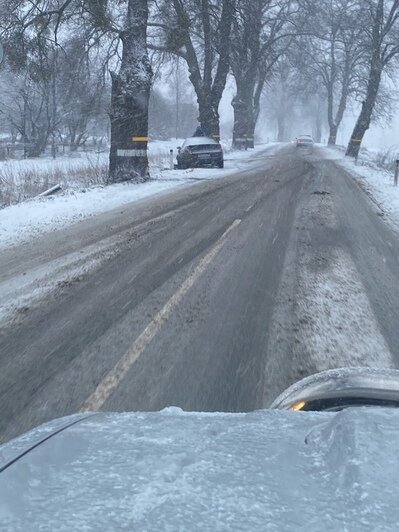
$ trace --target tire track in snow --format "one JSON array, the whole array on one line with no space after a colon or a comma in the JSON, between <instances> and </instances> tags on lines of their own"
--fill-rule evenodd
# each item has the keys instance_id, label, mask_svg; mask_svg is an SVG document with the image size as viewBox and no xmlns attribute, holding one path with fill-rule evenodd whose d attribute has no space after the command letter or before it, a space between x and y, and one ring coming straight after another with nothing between
<instances>
[{"instance_id":1,"label":"tire track in snow","mask_svg":"<svg viewBox=\"0 0 399 532\"><path fill-rule=\"evenodd\" d=\"M306 225L307 229L298 249L296 302L295 307L295 333L296 343L302 345L311 365L320 370L351 366L384 367L394 367L394 363L388 346L382 334L358 272L350 253L339 240L339 225L334 202L340 200L326 190L322 182L321 187L325 194L311 194L302 214L306 217Z\"/></svg>"},{"instance_id":2,"label":"tire track in snow","mask_svg":"<svg viewBox=\"0 0 399 532\"><path fill-rule=\"evenodd\" d=\"M304 264L298 289L298 301L296 311L298 327L297 331L298 339L305 347L310 358L319 371L332 368L351 366L362 366L386 368L394 366L389 348L381 332L356 268L349 254L342 249L333 250L332 265L316 273Z\"/></svg>"},{"instance_id":3,"label":"tire track in snow","mask_svg":"<svg viewBox=\"0 0 399 532\"><path fill-rule=\"evenodd\" d=\"M387 343L382 333L357 269L349 251L339 239L339 224L335 209L334 201L339 201L316 179L302 191L302 201L298 201L298 209L289 247L285 261L282 281L273 316L269 339L269 356L265 369L264 405L268 406L276 396L288 386L301 378L322 370L351 366L381 367L388 368L396 367Z\"/></svg>"}]
</instances>

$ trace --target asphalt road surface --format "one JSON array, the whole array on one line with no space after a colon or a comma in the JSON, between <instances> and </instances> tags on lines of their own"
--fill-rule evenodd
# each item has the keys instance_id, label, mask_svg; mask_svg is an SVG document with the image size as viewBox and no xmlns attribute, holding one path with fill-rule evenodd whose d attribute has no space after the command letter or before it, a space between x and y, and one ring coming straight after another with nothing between
<instances>
[{"instance_id":1,"label":"asphalt road surface","mask_svg":"<svg viewBox=\"0 0 399 532\"><path fill-rule=\"evenodd\" d=\"M4 302L14 298L14 308L0 323L0 441L4 441L45 421L82 410L157 410L171 405L195 411L249 411L267 406L279 392L297 379L321 369L346 365L373 365L397 367L399 352L399 238L385 222L379 209L353 179L318 151L308 154L287 145L273 157L257 155L256 164L239 174L204 182L132 204L0 253L0 292Z\"/></svg>"}]
</instances>

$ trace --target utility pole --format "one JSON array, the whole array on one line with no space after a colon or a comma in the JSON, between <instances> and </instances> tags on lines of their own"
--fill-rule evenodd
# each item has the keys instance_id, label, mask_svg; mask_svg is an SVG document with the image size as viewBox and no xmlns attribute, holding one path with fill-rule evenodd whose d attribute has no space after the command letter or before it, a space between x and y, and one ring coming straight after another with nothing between
<instances>
[{"instance_id":1,"label":"utility pole","mask_svg":"<svg viewBox=\"0 0 399 532\"><path fill-rule=\"evenodd\" d=\"M51 124L52 132L52 156L54 160L56 157L56 116L57 112L56 89L57 64L57 58L58 52L57 48L54 49L53 60L52 85L51 87L52 95L52 126Z\"/></svg>"},{"instance_id":2,"label":"utility pole","mask_svg":"<svg viewBox=\"0 0 399 532\"><path fill-rule=\"evenodd\" d=\"M22 126L23 130L23 158L26 159L27 157L27 102L26 87L24 87L23 100L23 116L22 120L23 120Z\"/></svg>"},{"instance_id":3,"label":"utility pole","mask_svg":"<svg viewBox=\"0 0 399 532\"><path fill-rule=\"evenodd\" d=\"M179 130L180 116L179 118L180 110L180 59L178 56L176 59L177 66L176 64L176 87L175 110L175 138L177 139L179 134Z\"/></svg>"}]
</instances>

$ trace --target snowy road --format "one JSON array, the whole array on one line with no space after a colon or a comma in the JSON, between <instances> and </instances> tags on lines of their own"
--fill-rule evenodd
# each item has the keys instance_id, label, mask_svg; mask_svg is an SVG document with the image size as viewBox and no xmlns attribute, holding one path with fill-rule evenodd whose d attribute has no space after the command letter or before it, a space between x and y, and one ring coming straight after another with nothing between
<instances>
[{"instance_id":1,"label":"snowy road","mask_svg":"<svg viewBox=\"0 0 399 532\"><path fill-rule=\"evenodd\" d=\"M289 145L272 158L257 154L258 167L216 180L207 181L123 207L0 253L0 293L4 299L0 336L0 438L5 440L46 420L85 409L122 410L156 410L173 404L187 410L248 411L267 406L280 391L297 379L318 370L346 365L399 366L399 239L379 216L378 210L352 178L316 150L312 155L299 154ZM12 295L13 305L5 305Z\"/></svg>"}]
</instances>

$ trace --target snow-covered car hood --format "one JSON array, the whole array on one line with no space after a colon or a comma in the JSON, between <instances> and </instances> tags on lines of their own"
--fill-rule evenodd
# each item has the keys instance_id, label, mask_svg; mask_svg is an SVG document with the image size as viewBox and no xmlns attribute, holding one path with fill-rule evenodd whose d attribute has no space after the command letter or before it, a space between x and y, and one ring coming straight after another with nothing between
<instances>
[{"instance_id":1,"label":"snow-covered car hood","mask_svg":"<svg viewBox=\"0 0 399 532\"><path fill-rule=\"evenodd\" d=\"M180 530L266 530L270 531L301 530L396 530L399 520L397 481L399 470L399 411L395 409L362 408L333 413L294 412L265 410L246 414L211 414L185 413L176 408L154 413L101 414L82 419L78 416L50 423L0 447L0 468L26 449L44 438L48 439L14 462L0 474L0 529L9 531ZM57 434L48 438L52 430L58 430ZM59 429L72 422L68 429Z\"/></svg>"}]
</instances>

